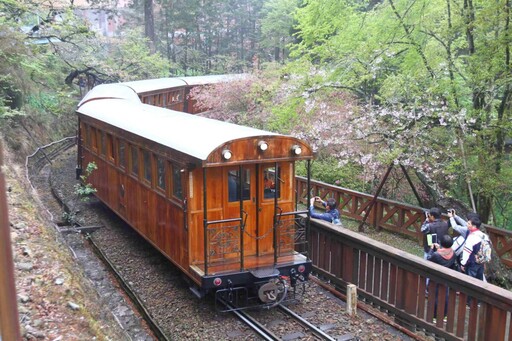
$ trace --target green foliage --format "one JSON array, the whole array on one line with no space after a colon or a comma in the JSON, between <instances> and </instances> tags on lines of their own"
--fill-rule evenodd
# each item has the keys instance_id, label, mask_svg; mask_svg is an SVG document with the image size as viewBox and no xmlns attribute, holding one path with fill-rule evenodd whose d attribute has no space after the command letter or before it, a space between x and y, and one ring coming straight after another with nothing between
<instances>
[{"instance_id":1,"label":"green foliage","mask_svg":"<svg viewBox=\"0 0 512 341\"><path fill-rule=\"evenodd\" d=\"M148 39L143 36L141 28L127 31L125 36L121 42L107 56L107 61L108 67L114 71L119 79L124 80L132 80L158 78L168 76L168 70L171 68L169 62L158 53L151 53L148 47Z\"/></svg>"},{"instance_id":2,"label":"green foliage","mask_svg":"<svg viewBox=\"0 0 512 341\"><path fill-rule=\"evenodd\" d=\"M362 171L361 167L353 164L341 165L335 157L328 156L322 159L318 158L311 163L311 178L320 181L333 185L351 189L357 191L364 191L368 190L368 184L361 177ZM306 176L306 162L298 162L296 166L296 173L300 176Z\"/></svg>"},{"instance_id":3,"label":"green foliage","mask_svg":"<svg viewBox=\"0 0 512 341\"><path fill-rule=\"evenodd\" d=\"M512 189L509 185L508 162L503 151L503 141L512 136L510 95L512 86L510 82L510 11L502 10L510 5L505 1L477 1L457 3L441 0L426 1L388 0L366 7L366 1L332 0L306 1L297 12L297 36L299 40L292 48L293 56L303 59L302 65L311 64L309 68L296 68L296 72L302 72L312 88L332 81L359 97L362 104L379 105L378 110L367 111L366 127L356 120L359 138L375 143L375 147L366 149L383 165L394 160L401 160L413 166L428 179L434 181L441 192L464 196L468 195L468 180L472 184L481 217L503 221L509 209L502 199L510 198ZM322 80L315 79L311 74L323 74ZM465 196L462 201L470 202Z\"/></svg>"},{"instance_id":4,"label":"green foliage","mask_svg":"<svg viewBox=\"0 0 512 341\"><path fill-rule=\"evenodd\" d=\"M75 193L80 200L85 202L89 200L89 195L98 192L92 185L93 184L88 183L88 178L90 177L94 170L97 170L97 166L95 162L89 162L85 170L85 174L80 176L81 183L75 185L74 190L75 188Z\"/></svg>"},{"instance_id":5,"label":"green foliage","mask_svg":"<svg viewBox=\"0 0 512 341\"><path fill-rule=\"evenodd\" d=\"M294 22L293 14L298 7L298 0L280 0L278 1L269 1L264 4L262 12L261 29L261 43L262 47L267 48L271 51L273 50L274 60L278 61L282 59L285 59L288 54L288 50L286 46L291 43L293 38L290 34L292 30Z\"/></svg>"},{"instance_id":6,"label":"green foliage","mask_svg":"<svg viewBox=\"0 0 512 341\"><path fill-rule=\"evenodd\" d=\"M97 170L97 166L95 162L89 162L85 170L85 173L80 176L81 182L74 186L74 192L76 197L73 201L71 206L68 211L63 213L62 217L68 224L73 225L77 224L77 212L75 208L78 200L84 202L88 202L90 199L90 195L98 191L88 182L88 179L92 174L94 170Z\"/></svg>"},{"instance_id":7,"label":"green foliage","mask_svg":"<svg viewBox=\"0 0 512 341\"><path fill-rule=\"evenodd\" d=\"M293 129L297 124L299 117L297 113L304 104L304 100L301 98L290 98L289 100L281 104L272 107L271 110L272 114L268 122L268 129L272 131L277 131L286 134L290 134Z\"/></svg>"}]
</instances>

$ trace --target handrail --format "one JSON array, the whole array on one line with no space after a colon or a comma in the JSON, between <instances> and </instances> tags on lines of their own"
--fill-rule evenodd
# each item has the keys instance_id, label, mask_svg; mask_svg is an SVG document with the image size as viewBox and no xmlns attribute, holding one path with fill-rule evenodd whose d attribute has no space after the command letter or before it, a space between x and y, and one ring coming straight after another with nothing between
<instances>
[{"instance_id":1,"label":"handrail","mask_svg":"<svg viewBox=\"0 0 512 341\"><path fill-rule=\"evenodd\" d=\"M412 330L417 329L424 329L448 340L508 340L512 335L512 328L510 324L512 309L512 292L481 281L400 250L357 233L319 220L313 220L311 224L311 241L312 251L311 258L316 272L327 279L339 289L346 290L347 284L355 284L358 288L358 295L368 301L384 310ZM447 319L443 321L445 306ZM429 277L429 284L425 283Z\"/></svg>"},{"instance_id":2,"label":"handrail","mask_svg":"<svg viewBox=\"0 0 512 341\"><path fill-rule=\"evenodd\" d=\"M424 208L380 197L379 196L368 217L368 223L374 226L378 230L382 229L417 239L419 244L422 242L423 235L421 232L421 225L424 219ZM373 199L372 195L332 185L318 181L310 180L311 188L313 193L322 197L331 197L338 201L340 213L345 216L358 221L362 221L366 210ZM490 238L494 248L502 263L509 268L512 268L512 231L499 228L486 224L482 224ZM307 179L296 175L296 185L298 196L298 200L306 204L307 196Z\"/></svg>"},{"instance_id":3,"label":"handrail","mask_svg":"<svg viewBox=\"0 0 512 341\"><path fill-rule=\"evenodd\" d=\"M297 210L299 211L287 212L283 213L279 213L278 216L286 216L303 214L307 214L308 211L306 210Z\"/></svg>"},{"instance_id":4,"label":"handrail","mask_svg":"<svg viewBox=\"0 0 512 341\"><path fill-rule=\"evenodd\" d=\"M226 219L210 221L206 221L206 224L209 225L221 223L225 223L238 221L241 222L242 220L242 218L229 218L231 219Z\"/></svg>"}]
</instances>

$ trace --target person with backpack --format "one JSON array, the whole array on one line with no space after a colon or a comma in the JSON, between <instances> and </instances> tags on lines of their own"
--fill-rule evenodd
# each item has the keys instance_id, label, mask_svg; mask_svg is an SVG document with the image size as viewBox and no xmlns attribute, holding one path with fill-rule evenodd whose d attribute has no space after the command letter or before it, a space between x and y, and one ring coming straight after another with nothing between
<instances>
[{"instance_id":1,"label":"person with backpack","mask_svg":"<svg viewBox=\"0 0 512 341\"><path fill-rule=\"evenodd\" d=\"M460 270L463 249L467 239L469 232L466 221L457 215L455 209L449 209L447 213L449 220L449 224L459 235L453 239L453 243L452 248L454 250L456 257L456 265L458 270ZM478 213L472 212L467 214L467 219L470 220L474 217L479 218Z\"/></svg>"},{"instance_id":2,"label":"person with backpack","mask_svg":"<svg viewBox=\"0 0 512 341\"><path fill-rule=\"evenodd\" d=\"M325 201L317 196L312 198L311 197L309 210L310 212L310 216L313 218L319 219L330 222L336 225L342 226L340 218L340 214L336 207L337 207L337 203L334 198L330 198ZM316 213L314 210L314 205L315 201L321 202L325 209L325 213Z\"/></svg>"},{"instance_id":3,"label":"person with backpack","mask_svg":"<svg viewBox=\"0 0 512 341\"><path fill-rule=\"evenodd\" d=\"M481 231L480 230L481 222L479 218L474 215L467 223L467 227L469 231L469 234L465 243L462 254L461 266L461 270L468 275L480 280L484 280L484 264L490 262L491 252L491 243L488 236Z\"/></svg>"}]
</instances>

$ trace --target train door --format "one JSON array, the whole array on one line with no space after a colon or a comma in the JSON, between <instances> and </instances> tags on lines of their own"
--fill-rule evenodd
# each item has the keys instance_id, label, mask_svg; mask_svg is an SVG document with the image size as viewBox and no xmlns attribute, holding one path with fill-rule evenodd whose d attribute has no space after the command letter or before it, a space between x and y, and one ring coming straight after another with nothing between
<instances>
[{"instance_id":1,"label":"train door","mask_svg":"<svg viewBox=\"0 0 512 341\"><path fill-rule=\"evenodd\" d=\"M227 168L225 174L225 183L227 184L226 193L227 203L224 214L227 219L231 218L240 217L242 209L242 214L244 226L243 243L243 248L244 256L252 256L256 254L257 250L257 215L256 210L257 194L256 167L253 165L246 165L248 166Z\"/></svg>"},{"instance_id":2,"label":"train door","mask_svg":"<svg viewBox=\"0 0 512 341\"><path fill-rule=\"evenodd\" d=\"M261 255L273 253L273 231L275 208L275 197L279 200L280 196L279 175L280 171L279 167L275 168L275 164L269 164L267 165L259 165L259 183L260 185L258 189L258 233L260 237L258 244L258 254Z\"/></svg>"},{"instance_id":3,"label":"train door","mask_svg":"<svg viewBox=\"0 0 512 341\"><path fill-rule=\"evenodd\" d=\"M258 242L258 253L262 255L274 252L274 237L278 246L282 248L282 232L278 223L279 215L288 213L293 211L293 179L293 168L290 163L269 164L259 165L259 169L258 208L258 234L260 238ZM275 232L277 236L273 236ZM276 229L273 228L276 224Z\"/></svg>"},{"instance_id":4,"label":"train door","mask_svg":"<svg viewBox=\"0 0 512 341\"><path fill-rule=\"evenodd\" d=\"M274 253L274 222L276 213L285 213L293 211L293 173L293 167L287 162L278 164L274 163L262 165L248 165L225 168L223 183L227 184L224 192L227 204L224 209L223 219L237 218L241 216L241 209L244 224L243 243L244 257L270 255Z\"/></svg>"}]
</instances>

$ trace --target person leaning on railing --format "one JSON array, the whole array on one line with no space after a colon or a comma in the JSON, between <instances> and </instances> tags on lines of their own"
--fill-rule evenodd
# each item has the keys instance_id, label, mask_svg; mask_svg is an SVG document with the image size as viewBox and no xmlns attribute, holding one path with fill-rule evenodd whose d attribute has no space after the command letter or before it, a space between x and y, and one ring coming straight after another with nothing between
<instances>
[{"instance_id":1,"label":"person leaning on railing","mask_svg":"<svg viewBox=\"0 0 512 341\"><path fill-rule=\"evenodd\" d=\"M310 216L313 218L320 219L332 223L336 225L342 226L340 218L340 214L336 207L337 207L337 203L334 198L330 198L325 201L317 196L310 199L310 208L309 206ZM325 213L316 213L314 210L314 205L315 201L317 202L321 202L326 209Z\"/></svg>"}]
</instances>

